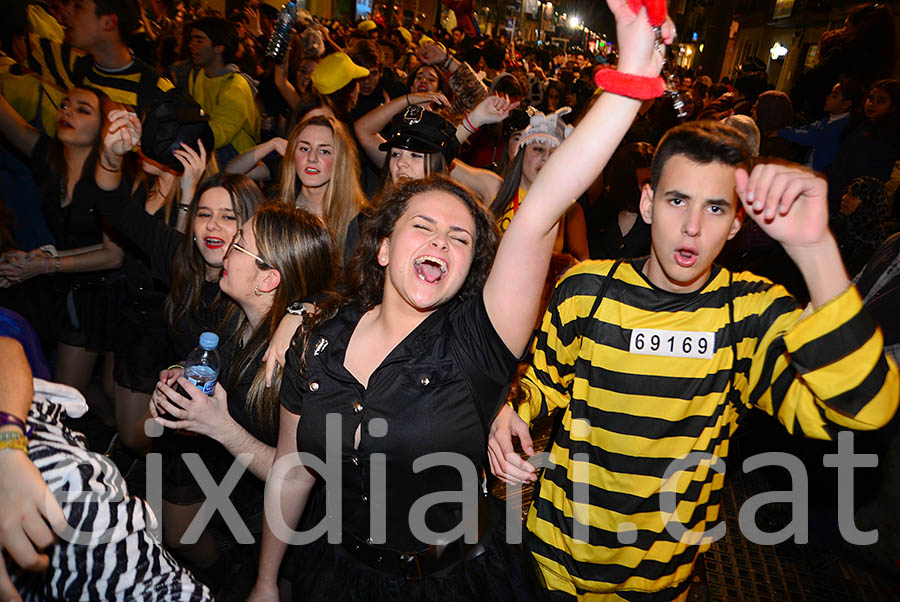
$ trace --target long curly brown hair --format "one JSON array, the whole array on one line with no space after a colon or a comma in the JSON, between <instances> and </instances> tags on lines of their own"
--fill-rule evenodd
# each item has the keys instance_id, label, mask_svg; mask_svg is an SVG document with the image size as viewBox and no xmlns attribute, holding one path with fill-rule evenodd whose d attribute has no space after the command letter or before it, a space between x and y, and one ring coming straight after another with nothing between
<instances>
[{"instance_id":1,"label":"long curly brown hair","mask_svg":"<svg viewBox=\"0 0 900 602\"><path fill-rule=\"evenodd\" d=\"M468 209L475 223L473 260L468 274L457 296L462 300L480 294L492 265L499 240L499 232L489 211L470 190L444 175L435 174L427 178L409 182L393 191L373 212L370 218L364 223L358 248L350 261L345 280L344 296L348 301L358 303L367 310L381 303L385 281L385 268L378 263L377 254L383 240L390 237L399 218L404 214L411 199L415 196L434 191L441 191L457 197Z\"/></svg>"}]
</instances>

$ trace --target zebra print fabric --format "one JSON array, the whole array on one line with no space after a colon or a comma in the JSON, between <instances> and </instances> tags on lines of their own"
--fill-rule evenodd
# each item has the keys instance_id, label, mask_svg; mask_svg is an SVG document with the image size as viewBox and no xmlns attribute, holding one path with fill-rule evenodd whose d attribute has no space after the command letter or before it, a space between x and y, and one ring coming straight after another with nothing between
<instances>
[{"instance_id":1,"label":"zebra print fabric","mask_svg":"<svg viewBox=\"0 0 900 602\"><path fill-rule=\"evenodd\" d=\"M50 600L83 601L173 601L196 602L213 600L209 590L180 565L163 547L159 540L159 524L149 505L142 499L129 496L125 482L117 467L104 456L88 451L84 436L65 427L61 421L63 406L35 396L28 418L28 425L34 429L29 441L29 456L41 473L66 515L69 525L68 532L58 535L57 542L50 551L50 567L44 576L21 572L12 578L24 601Z\"/></svg>"}]
</instances>

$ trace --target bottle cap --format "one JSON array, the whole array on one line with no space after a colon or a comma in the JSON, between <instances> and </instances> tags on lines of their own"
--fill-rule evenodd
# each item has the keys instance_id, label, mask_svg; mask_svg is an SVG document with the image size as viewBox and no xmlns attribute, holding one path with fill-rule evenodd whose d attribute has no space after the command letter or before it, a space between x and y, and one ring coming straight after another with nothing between
<instances>
[{"instance_id":1,"label":"bottle cap","mask_svg":"<svg viewBox=\"0 0 900 602\"><path fill-rule=\"evenodd\" d=\"M219 342L219 338L217 334L212 332L203 332L200 337L200 346L204 349L208 351L215 350Z\"/></svg>"}]
</instances>

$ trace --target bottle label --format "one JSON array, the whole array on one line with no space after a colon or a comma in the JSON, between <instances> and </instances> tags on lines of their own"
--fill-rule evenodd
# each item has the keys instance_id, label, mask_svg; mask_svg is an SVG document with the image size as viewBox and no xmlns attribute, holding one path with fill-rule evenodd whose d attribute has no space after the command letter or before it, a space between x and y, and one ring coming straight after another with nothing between
<instances>
[{"instance_id":1,"label":"bottle label","mask_svg":"<svg viewBox=\"0 0 900 602\"><path fill-rule=\"evenodd\" d=\"M207 381L204 381L190 377L186 377L190 382L196 386L208 396L212 396L214 391L215 387L217 381L215 379Z\"/></svg>"}]
</instances>

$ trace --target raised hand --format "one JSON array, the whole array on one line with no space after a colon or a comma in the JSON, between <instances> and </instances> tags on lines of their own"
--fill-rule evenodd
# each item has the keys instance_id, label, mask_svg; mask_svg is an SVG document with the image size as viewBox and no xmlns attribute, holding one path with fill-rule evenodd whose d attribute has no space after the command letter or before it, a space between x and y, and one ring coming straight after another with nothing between
<instances>
[{"instance_id":1,"label":"raised hand","mask_svg":"<svg viewBox=\"0 0 900 602\"><path fill-rule=\"evenodd\" d=\"M286 153L287 141L286 139L279 137L275 137L269 140L273 148L279 155L283 157Z\"/></svg>"},{"instance_id":2,"label":"raised hand","mask_svg":"<svg viewBox=\"0 0 900 602\"><path fill-rule=\"evenodd\" d=\"M446 59L447 55L446 51L436 44L432 43L426 43L418 48L416 51L416 55L423 64L442 64Z\"/></svg>"},{"instance_id":3,"label":"raised hand","mask_svg":"<svg viewBox=\"0 0 900 602\"><path fill-rule=\"evenodd\" d=\"M757 165L749 175L743 168L735 171L736 190L747 213L767 234L780 243L789 251L797 247L813 247L831 239L828 222L827 183L812 171L799 166L769 163Z\"/></svg>"},{"instance_id":4,"label":"raised hand","mask_svg":"<svg viewBox=\"0 0 900 602\"><path fill-rule=\"evenodd\" d=\"M255 9L249 6L245 6L243 11L247 19L246 30L252 35L257 37L262 35L262 31L260 21L260 13L258 9Z\"/></svg>"},{"instance_id":5,"label":"raised hand","mask_svg":"<svg viewBox=\"0 0 900 602\"><path fill-rule=\"evenodd\" d=\"M616 29L620 55L617 67L620 72L655 78L660 73L664 60L665 47L675 40L675 27L669 17L660 25L663 45L656 46L656 33L650 22L645 4L654 3L654 14L660 12L655 4L662 3L662 0L643 0L639 11L634 12L631 5L637 5L637 0L626 2L622 0L607 0L608 5L616 20Z\"/></svg>"},{"instance_id":6,"label":"raised hand","mask_svg":"<svg viewBox=\"0 0 900 602\"><path fill-rule=\"evenodd\" d=\"M496 95L492 95L487 97L478 104L468 116L469 119L475 127L481 127L488 124L498 123L504 120L512 110L519 106L519 102L511 103L508 98Z\"/></svg>"},{"instance_id":7,"label":"raised hand","mask_svg":"<svg viewBox=\"0 0 900 602\"><path fill-rule=\"evenodd\" d=\"M136 114L122 109L116 109L108 112L108 123L103 138L103 159L118 166L118 159L134 148L140 140L141 134L141 124Z\"/></svg>"},{"instance_id":8,"label":"raised hand","mask_svg":"<svg viewBox=\"0 0 900 602\"><path fill-rule=\"evenodd\" d=\"M181 149L174 150L173 154L184 167L181 183L182 199L183 203L188 203L192 199L197 186L202 179L207 167L207 153L202 142L198 138L197 143L199 149L199 153L190 146L182 142Z\"/></svg>"}]
</instances>

